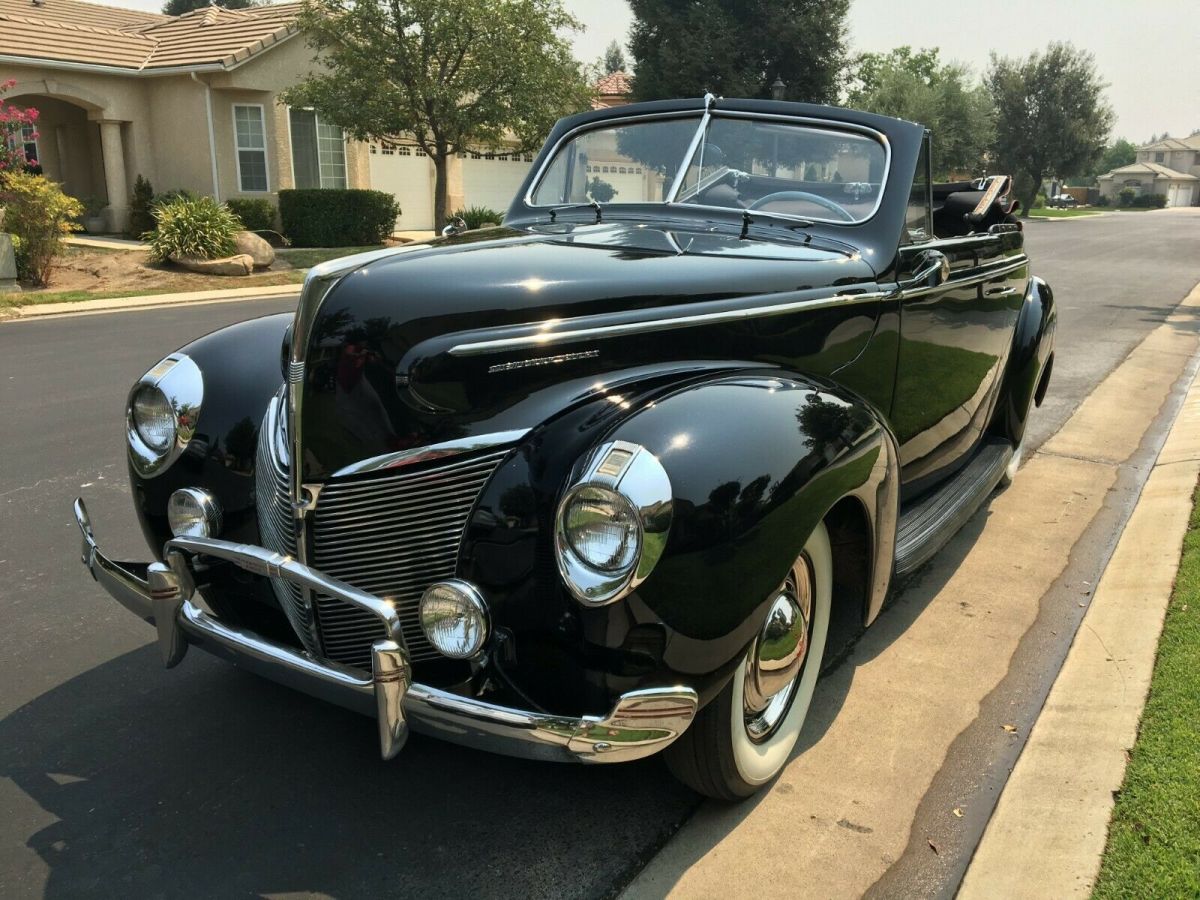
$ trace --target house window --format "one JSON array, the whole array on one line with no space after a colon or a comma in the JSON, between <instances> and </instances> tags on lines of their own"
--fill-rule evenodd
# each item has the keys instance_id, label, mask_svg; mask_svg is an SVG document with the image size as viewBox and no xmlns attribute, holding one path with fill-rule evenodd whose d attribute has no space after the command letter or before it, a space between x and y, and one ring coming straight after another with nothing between
<instances>
[{"instance_id":1,"label":"house window","mask_svg":"<svg viewBox=\"0 0 1200 900\"><path fill-rule=\"evenodd\" d=\"M269 190L263 106L259 105L233 105L235 133L235 144L238 162L239 192L265 192Z\"/></svg>"},{"instance_id":2,"label":"house window","mask_svg":"<svg viewBox=\"0 0 1200 900\"><path fill-rule=\"evenodd\" d=\"M19 133L9 135L9 143L12 149L22 151L28 163L32 164L39 162L39 155L35 127L30 124L23 125Z\"/></svg>"},{"instance_id":3,"label":"house window","mask_svg":"<svg viewBox=\"0 0 1200 900\"><path fill-rule=\"evenodd\" d=\"M341 128L323 121L317 113L310 109L290 108L289 114L292 154L293 177L297 188L345 188L347 184L344 134ZM385 143L380 148L381 155L392 155L395 149Z\"/></svg>"},{"instance_id":4,"label":"house window","mask_svg":"<svg viewBox=\"0 0 1200 900\"><path fill-rule=\"evenodd\" d=\"M1155 152L1154 157L1154 163L1163 163L1165 156L1164 152Z\"/></svg>"}]
</instances>

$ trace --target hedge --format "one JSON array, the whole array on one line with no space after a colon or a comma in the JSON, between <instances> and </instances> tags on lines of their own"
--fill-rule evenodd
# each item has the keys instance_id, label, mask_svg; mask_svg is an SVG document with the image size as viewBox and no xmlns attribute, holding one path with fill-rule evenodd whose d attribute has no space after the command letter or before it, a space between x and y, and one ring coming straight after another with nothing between
<instances>
[{"instance_id":1,"label":"hedge","mask_svg":"<svg viewBox=\"0 0 1200 900\"><path fill-rule=\"evenodd\" d=\"M392 234L400 209L392 194L379 191L359 189L291 189L279 191L279 208L282 231L296 247L340 247L379 244Z\"/></svg>"},{"instance_id":2,"label":"hedge","mask_svg":"<svg viewBox=\"0 0 1200 900\"><path fill-rule=\"evenodd\" d=\"M270 200L263 198L230 198L225 203L242 223L245 230L254 231L273 230L275 226L275 209Z\"/></svg>"}]
</instances>

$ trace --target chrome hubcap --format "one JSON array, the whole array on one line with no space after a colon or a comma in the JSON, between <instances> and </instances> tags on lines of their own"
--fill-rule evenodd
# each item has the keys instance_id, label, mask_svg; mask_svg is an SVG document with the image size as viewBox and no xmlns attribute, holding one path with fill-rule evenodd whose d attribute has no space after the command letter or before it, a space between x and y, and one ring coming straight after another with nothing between
<instances>
[{"instance_id":1,"label":"chrome hubcap","mask_svg":"<svg viewBox=\"0 0 1200 900\"><path fill-rule=\"evenodd\" d=\"M811 567L806 556L800 555L786 581L777 591L769 609L764 625L750 650L743 693L744 720L748 735L755 743L765 740L773 734L785 717L807 658L812 624L813 589Z\"/></svg>"}]
</instances>

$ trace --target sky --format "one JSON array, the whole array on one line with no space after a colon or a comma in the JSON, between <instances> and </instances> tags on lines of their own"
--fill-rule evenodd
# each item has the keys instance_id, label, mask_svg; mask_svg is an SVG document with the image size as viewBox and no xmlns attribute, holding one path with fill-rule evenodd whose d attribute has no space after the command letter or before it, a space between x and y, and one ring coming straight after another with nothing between
<instances>
[{"instance_id":1,"label":"sky","mask_svg":"<svg viewBox=\"0 0 1200 900\"><path fill-rule=\"evenodd\" d=\"M1066 40L1093 53L1103 77L1109 82L1108 98L1118 116L1113 135L1141 143L1163 130L1180 137L1200 128L1200 0L1157 0L1151 5L1142 0L1006 0L999 4L970 4L955 0L852 0L847 22L851 48L856 51L885 51L905 43L917 47L938 46L943 59L965 63L979 73L986 67L991 52L1019 57L1054 40ZM612 39L625 43L632 17L626 0L564 0L564 4L587 29L572 38L576 56L586 63L601 55ZM161 8L162 0L105 0L106 4L155 11Z\"/></svg>"}]
</instances>

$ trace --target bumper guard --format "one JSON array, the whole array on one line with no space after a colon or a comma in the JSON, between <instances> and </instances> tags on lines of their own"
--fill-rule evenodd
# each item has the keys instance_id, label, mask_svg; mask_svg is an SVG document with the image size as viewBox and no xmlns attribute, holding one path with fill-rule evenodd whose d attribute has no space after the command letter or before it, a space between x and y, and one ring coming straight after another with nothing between
<instances>
[{"instance_id":1,"label":"bumper guard","mask_svg":"<svg viewBox=\"0 0 1200 900\"><path fill-rule=\"evenodd\" d=\"M73 510L82 535L82 563L111 596L140 618L156 627L162 660L167 669L179 664L191 643L269 679L378 719L381 756L389 760L401 751L410 729L449 741L514 756L555 761L624 762L654 754L673 742L691 723L699 702L695 691L686 687L653 688L624 693L608 716L565 717L504 707L414 682L396 610L391 602L371 595L277 553L259 547L205 538L175 538L163 550L166 563L132 564L113 562L99 550L85 505L77 498ZM197 601L191 561L196 555L223 560L254 574L281 578L357 606L381 618L390 637L372 645L372 674L325 660L222 622Z\"/></svg>"}]
</instances>

